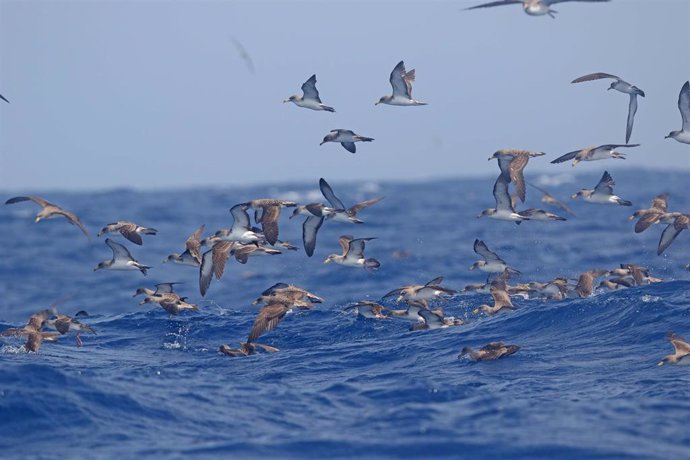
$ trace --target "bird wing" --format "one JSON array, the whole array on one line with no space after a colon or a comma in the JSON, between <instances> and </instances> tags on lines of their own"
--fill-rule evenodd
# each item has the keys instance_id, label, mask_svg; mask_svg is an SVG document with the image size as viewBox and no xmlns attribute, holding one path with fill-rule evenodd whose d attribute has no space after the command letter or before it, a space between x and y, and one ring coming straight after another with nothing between
<instances>
[{"instance_id":1,"label":"bird wing","mask_svg":"<svg viewBox=\"0 0 690 460\"><path fill-rule=\"evenodd\" d=\"M525 179L524 178L523 171L529 160L529 154L521 154L514 157L509 166L511 180L515 183L515 189L519 198L523 202L525 201L526 191Z\"/></svg>"},{"instance_id":2,"label":"bird wing","mask_svg":"<svg viewBox=\"0 0 690 460\"><path fill-rule=\"evenodd\" d=\"M407 81L408 75L405 69L404 62L400 61L391 72L389 80L393 90L393 96L395 96L411 99L411 87ZM414 72L410 72L412 80L414 80Z\"/></svg>"},{"instance_id":3,"label":"bird wing","mask_svg":"<svg viewBox=\"0 0 690 460\"><path fill-rule=\"evenodd\" d=\"M62 215L72 224L78 226L83 233L84 233L88 239L89 235L85 227L77 216L72 212L63 209L58 207L57 213ZM141 240L140 236L138 240ZM140 244L142 243L137 243Z\"/></svg>"},{"instance_id":4,"label":"bird wing","mask_svg":"<svg viewBox=\"0 0 690 460\"><path fill-rule=\"evenodd\" d=\"M494 300L495 306L500 308L505 307L513 307L513 305L509 295L507 291L501 288L492 287L490 291L491 295Z\"/></svg>"},{"instance_id":5,"label":"bird wing","mask_svg":"<svg viewBox=\"0 0 690 460\"><path fill-rule=\"evenodd\" d=\"M319 186L321 191L323 195L333 208L337 210L344 210L346 209L344 205L341 200L336 197L332 189L329 184L322 177L319 182Z\"/></svg>"},{"instance_id":6,"label":"bird wing","mask_svg":"<svg viewBox=\"0 0 690 460\"><path fill-rule=\"evenodd\" d=\"M224 273L224 269L230 253L230 251L234 246L234 242L230 241L220 241L213 246L212 251L212 266L216 279L220 279Z\"/></svg>"},{"instance_id":7,"label":"bird wing","mask_svg":"<svg viewBox=\"0 0 690 460\"><path fill-rule=\"evenodd\" d=\"M194 258L197 262L201 263L201 252L200 254L201 246L200 239L203 233L205 228L205 224L202 224L193 234L189 236L185 243L185 247Z\"/></svg>"},{"instance_id":8,"label":"bird wing","mask_svg":"<svg viewBox=\"0 0 690 460\"><path fill-rule=\"evenodd\" d=\"M605 79L609 78L621 81L624 81L619 77L611 74L600 72L596 72L579 77L573 80L571 83L576 83L596 80L601 79ZM549 1L543 3L556 3L556 1Z\"/></svg>"},{"instance_id":9,"label":"bird wing","mask_svg":"<svg viewBox=\"0 0 690 460\"><path fill-rule=\"evenodd\" d=\"M490 2L488 3L482 4L467 8L464 9L469 10L475 9L499 6L522 3L522 0L499 0L497 1Z\"/></svg>"},{"instance_id":10,"label":"bird wing","mask_svg":"<svg viewBox=\"0 0 690 460\"><path fill-rule=\"evenodd\" d=\"M482 240L476 239L473 248L476 253L482 257L487 261L491 261L493 260L497 261L501 261L500 257L495 253L489 250L486 244Z\"/></svg>"},{"instance_id":11,"label":"bird wing","mask_svg":"<svg viewBox=\"0 0 690 460\"><path fill-rule=\"evenodd\" d=\"M670 332L667 336L667 338L675 348L676 352L686 353L690 353L690 344L684 339L680 336L674 333Z\"/></svg>"},{"instance_id":12,"label":"bird wing","mask_svg":"<svg viewBox=\"0 0 690 460\"><path fill-rule=\"evenodd\" d=\"M679 95L678 106L681 114L682 120L682 129L686 131L690 130L690 81L686 81L681 90Z\"/></svg>"},{"instance_id":13,"label":"bird wing","mask_svg":"<svg viewBox=\"0 0 690 460\"><path fill-rule=\"evenodd\" d=\"M347 214L351 216L356 216L358 212L365 208L373 205L385 198L383 197L377 197L372 199L361 202L354 205L347 210Z\"/></svg>"},{"instance_id":14,"label":"bird wing","mask_svg":"<svg viewBox=\"0 0 690 460\"><path fill-rule=\"evenodd\" d=\"M640 233L646 230L652 225L657 222L660 216L660 213L650 212L641 217L635 225L634 230L635 233Z\"/></svg>"},{"instance_id":15,"label":"bird wing","mask_svg":"<svg viewBox=\"0 0 690 460\"><path fill-rule=\"evenodd\" d=\"M440 315L430 310L426 309L421 309L418 314L423 318L425 323L430 326L434 326L438 327L444 325L443 317Z\"/></svg>"},{"instance_id":16,"label":"bird wing","mask_svg":"<svg viewBox=\"0 0 690 460\"><path fill-rule=\"evenodd\" d=\"M350 241L347 253L345 255L348 257L364 258L363 252L365 248L365 243L376 238L357 238L359 239L354 239Z\"/></svg>"},{"instance_id":17,"label":"bird wing","mask_svg":"<svg viewBox=\"0 0 690 460\"><path fill-rule=\"evenodd\" d=\"M137 225L132 223L124 223L119 226L119 232L127 239L133 243L138 245L142 245L143 241L141 236L136 232Z\"/></svg>"},{"instance_id":18,"label":"bird wing","mask_svg":"<svg viewBox=\"0 0 690 460\"><path fill-rule=\"evenodd\" d=\"M314 73L301 87L303 94L304 99L308 99L315 100L319 103L321 103L318 90L317 90L315 85L317 80L316 81L316 76Z\"/></svg>"},{"instance_id":19,"label":"bird wing","mask_svg":"<svg viewBox=\"0 0 690 460\"><path fill-rule=\"evenodd\" d=\"M204 297L210 285L213 273L213 249L210 249L203 254L199 274L199 282L200 294Z\"/></svg>"},{"instance_id":20,"label":"bird wing","mask_svg":"<svg viewBox=\"0 0 690 460\"><path fill-rule=\"evenodd\" d=\"M262 228L265 238L272 246L277 242L279 233L278 220L281 210L280 206L264 206L261 221Z\"/></svg>"},{"instance_id":21,"label":"bird wing","mask_svg":"<svg viewBox=\"0 0 690 460\"><path fill-rule=\"evenodd\" d=\"M36 196L17 196L19 197L14 197L7 200L4 204L12 204L25 201L32 201L42 207L42 208L52 204L46 200L40 197Z\"/></svg>"},{"instance_id":22,"label":"bird wing","mask_svg":"<svg viewBox=\"0 0 690 460\"><path fill-rule=\"evenodd\" d=\"M248 342L252 342L266 332L274 330L283 318L289 309L284 303L274 303L265 306L260 310L255 319L248 338Z\"/></svg>"},{"instance_id":23,"label":"bird wing","mask_svg":"<svg viewBox=\"0 0 690 460\"><path fill-rule=\"evenodd\" d=\"M250 229L250 223L249 216L246 210L247 208L245 204L239 204L232 207L230 211L234 219L232 227L233 230L237 229L248 230Z\"/></svg>"},{"instance_id":24,"label":"bird wing","mask_svg":"<svg viewBox=\"0 0 690 460\"><path fill-rule=\"evenodd\" d=\"M0 99L4 100L5 102L9 103L9 100L4 97L4 96L0 94Z\"/></svg>"},{"instance_id":25,"label":"bird wing","mask_svg":"<svg viewBox=\"0 0 690 460\"><path fill-rule=\"evenodd\" d=\"M505 347L505 344L502 342L491 342L486 345L480 348L480 350L489 351L497 350Z\"/></svg>"},{"instance_id":26,"label":"bird wing","mask_svg":"<svg viewBox=\"0 0 690 460\"><path fill-rule=\"evenodd\" d=\"M444 278L442 275L431 280L427 283L426 282L425 286L438 286L442 283Z\"/></svg>"},{"instance_id":27,"label":"bird wing","mask_svg":"<svg viewBox=\"0 0 690 460\"><path fill-rule=\"evenodd\" d=\"M338 241L340 246L341 246L343 256L344 255L346 255L349 249L349 242L353 240L353 236L349 235L343 235L339 237Z\"/></svg>"},{"instance_id":28,"label":"bird wing","mask_svg":"<svg viewBox=\"0 0 690 460\"><path fill-rule=\"evenodd\" d=\"M660 255L668 248L682 230L677 228L674 224L669 224L664 230L661 235L658 246L657 254Z\"/></svg>"},{"instance_id":29,"label":"bird wing","mask_svg":"<svg viewBox=\"0 0 690 460\"><path fill-rule=\"evenodd\" d=\"M637 95L633 93L634 94L630 94L629 104L629 108L626 127L626 143L629 142L632 132L633 127L634 119L638 106L637 99Z\"/></svg>"},{"instance_id":30,"label":"bird wing","mask_svg":"<svg viewBox=\"0 0 690 460\"><path fill-rule=\"evenodd\" d=\"M111 249L113 253L113 259L117 259L122 258L132 260L134 260L130 253L126 247L108 238L104 241Z\"/></svg>"},{"instance_id":31,"label":"bird wing","mask_svg":"<svg viewBox=\"0 0 690 460\"><path fill-rule=\"evenodd\" d=\"M310 216L305 219L303 226L303 241L306 254L310 257L312 256L315 250L317 234L319 229L324 221L324 217Z\"/></svg>"},{"instance_id":32,"label":"bird wing","mask_svg":"<svg viewBox=\"0 0 690 460\"><path fill-rule=\"evenodd\" d=\"M556 159L551 161L552 164L555 164L560 163L574 159L582 150L576 150L578 151L573 151L565 154L560 157L556 158Z\"/></svg>"},{"instance_id":33,"label":"bird wing","mask_svg":"<svg viewBox=\"0 0 690 460\"><path fill-rule=\"evenodd\" d=\"M66 316L62 316L55 320L54 325L55 329L61 334L65 334L69 331L72 319L70 317Z\"/></svg>"},{"instance_id":34,"label":"bird wing","mask_svg":"<svg viewBox=\"0 0 690 460\"><path fill-rule=\"evenodd\" d=\"M496 210L507 210L514 213L514 209L511 198L508 191L508 182L505 177L501 173L498 177L494 185L493 190L493 194L495 199L496 205Z\"/></svg>"},{"instance_id":35,"label":"bird wing","mask_svg":"<svg viewBox=\"0 0 690 460\"><path fill-rule=\"evenodd\" d=\"M594 189L595 193L600 193L608 195L613 195L613 187L615 183L609 173L605 171L602 176L602 177L597 185Z\"/></svg>"},{"instance_id":36,"label":"bird wing","mask_svg":"<svg viewBox=\"0 0 690 460\"><path fill-rule=\"evenodd\" d=\"M667 212L668 197L668 193L664 193L657 196L652 200L651 207L659 210L663 212Z\"/></svg>"}]
</instances>

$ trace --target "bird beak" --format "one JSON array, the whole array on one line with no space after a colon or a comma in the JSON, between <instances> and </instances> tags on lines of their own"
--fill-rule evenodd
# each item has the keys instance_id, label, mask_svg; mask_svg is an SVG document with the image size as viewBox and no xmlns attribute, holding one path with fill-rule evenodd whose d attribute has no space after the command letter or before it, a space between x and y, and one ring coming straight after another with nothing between
<instances>
[{"instance_id":1,"label":"bird beak","mask_svg":"<svg viewBox=\"0 0 690 460\"><path fill-rule=\"evenodd\" d=\"M38 223L41 219L40 217L36 217L35 219L35 223Z\"/></svg>"},{"instance_id":2,"label":"bird beak","mask_svg":"<svg viewBox=\"0 0 690 460\"><path fill-rule=\"evenodd\" d=\"M327 264L331 262L331 260L332 259L328 258L324 260L324 264Z\"/></svg>"},{"instance_id":3,"label":"bird beak","mask_svg":"<svg viewBox=\"0 0 690 460\"><path fill-rule=\"evenodd\" d=\"M290 99L287 99L282 102L284 103L290 102Z\"/></svg>"},{"instance_id":4,"label":"bird beak","mask_svg":"<svg viewBox=\"0 0 690 460\"><path fill-rule=\"evenodd\" d=\"M322 141L319 145L323 145L325 142L326 141Z\"/></svg>"},{"instance_id":5,"label":"bird beak","mask_svg":"<svg viewBox=\"0 0 690 460\"><path fill-rule=\"evenodd\" d=\"M667 139L671 137L672 136L668 135L663 138Z\"/></svg>"},{"instance_id":6,"label":"bird beak","mask_svg":"<svg viewBox=\"0 0 690 460\"><path fill-rule=\"evenodd\" d=\"M661 366L664 365L664 361L660 361L657 365L657 366Z\"/></svg>"},{"instance_id":7,"label":"bird beak","mask_svg":"<svg viewBox=\"0 0 690 460\"><path fill-rule=\"evenodd\" d=\"M380 101L377 101L375 104L375 106L379 105L380 103Z\"/></svg>"}]
</instances>

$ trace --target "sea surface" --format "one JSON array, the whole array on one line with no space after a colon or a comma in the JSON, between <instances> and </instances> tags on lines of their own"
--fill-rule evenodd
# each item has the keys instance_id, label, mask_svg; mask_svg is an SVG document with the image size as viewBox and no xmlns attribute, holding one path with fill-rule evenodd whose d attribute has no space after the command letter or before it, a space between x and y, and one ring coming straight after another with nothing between
<instances>
[{"instance_id":1,"label":"sea surface","mask_svg":"<svg viewBox=\"0 0 690 460\"><path fill-rule=\"evenodd\" d=\"M39 353L25 353L20 339L0 337L0 449L3 458L207 458L372 458L376 457L521 458L690 458L690 367L656 365L672 348L664 336L669 330L690 337L690 234L683 231L664 256L655 255L662 225L636 236L628 216L662 192L670 192L669 209L690 211L687 173L616 170L616 164L601 162L601 171L571 172L555 177L526 176L569 204L577 215L564 222L527 222L520 224L475 218L483 208L494 207L491 191L495 177L404 183L330 183L346 204L384 194L385 200L361 212L363 226L325 222L312 259L301 251L250 259L246 266L230 261L221 281L214 280L205 298L199 295L197 269L160 263L169 253L183 251L185 238L204 222L208 231L231 226L230 206L253 198L272 197L308 202L320 200L318 183L162 191L113 190L87 193L43 192L44 197L79 214L92 235L91 241L62 219L33 223L37 207L29 202L0 207L0 330L22 325L32 313L54 303L67 315L85 309L98 335L83 335L84 346L78 349L71 335L43 345ZM471 247L477 237L524 274L519 281L547 280L560 275L575 278L584 270L634 263L648 266L663 283L557 302L515 299L516 311L490 317L471 314L475 307L490 300L489 295L459 294L442 304L446 314L465 319L465 326L411 333L406 320L366 320L343 308L360 299L377 300L394 288L445 276L444 285L456 289L485 280L481 273L467 270L477 258ZM259 340L281 350L233 359L216 351L223 342L237 347L247 336L258 308L250 302L275 282L295 283L327 299L312 310L289 313L277 329ZM154 266L148 274L92 270L112 252L96 234L104 224L120 219L132 220L160 231L138 247L117 236L140 262ZM134 289L168 281L182 282L177 289L201 310L172 318L158 306L140 305ZM375 237L364 253L383 263L377 273L322 263L327 254L339 252L337 236L350 233L356 237ZM616 193L634 202L631 208L587 204L568 197L580 188L593 188L607 165L617 183ZM464 346L478 347L497 340L521 346L519 353L498 361L476 363L457 356ZM301 247L301 218L289 220L285 210L280 223L280 236ZM539 191L528 187L526 207L542 207ZM1 199L34 191L4 191Z\"/></svg>"}]
</instances>

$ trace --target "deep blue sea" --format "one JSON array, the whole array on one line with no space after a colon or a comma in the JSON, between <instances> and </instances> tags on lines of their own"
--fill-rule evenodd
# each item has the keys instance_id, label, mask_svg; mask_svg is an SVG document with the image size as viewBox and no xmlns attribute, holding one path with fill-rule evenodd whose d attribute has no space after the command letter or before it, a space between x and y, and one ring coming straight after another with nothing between
<instances>
[{"instance_id":1,"label":"deep blue sea","mask_svg":"<svg viewBox=\"0 0 690 460\"><path fill-rule=\"evenodd\" d=\"M199 296L197 269L160 263L169 253L182 251L186 237L204 222L208 231L231 225L230 206L261 196L311 202L320 199L317 176L313 183L146 192L119 190L87 193L41 192L45 198L77 213L93 235L91 241L62 219L33 223L38 207L29 202L0 207L0 330L22 325L30 314L57 301L59 310L70 315L85 309L98 335L83 335L84 348L76 348L72 335L43 345L39 353L24 353L21 339L0 338L0 448L6 458L232 457L237 458L414 457L493 458L688 458L690 454L690 367L655 366L672 348L664 336L669 330L690 337L690 273L683 267L690 262L690 232L683 232L664 256L655 255L661 225L636 236L628 217L635 209L646 208L654 195L668 191L670 210L690 211L687 173L616 170L613 162L598 162L603 168L586 173L569 172L547 183L537 175L526 175L572 206L577 216L565 222L526 222L521 224L474 218L482 209L494 206L491 191L495 177L404 183L330 183L345 204L384 194L386 199L361 213L363 226L327 222L321 229L315 256L307 259L303 251L250 259L245 266L231 260L221 281L214 280L205 299ZM514 299L517 310L492 317L472 315L472 309L490 300L489 295L461 294L442 304L447 314L466 319L466 326L409 333L407 321L361 319L342 308L359 299L377 300L392 288L445 276L445 285L455 289L485 280L481 273L467 270L476 259L471 243L479 237L523 274L520 281L545 280L561 275L576 278L581 271L633 263L647 265L664 283L558 302ZM310 311L296 311L259 341L281 348L279 353L230 358L216 351L221 343L235 346L245 340L258 309L250 302L275 282L295 283L327 299ZM92 271L99 261L111 258L111 251L96 234L104 224L120 219L132 220L160 231L138 247L117 236L140 262L153 266L146 278L139 272ZM170 281L181 282L177 291L201 306L200 311L171 318L159 306L141 305L132 296L136 288ZM339 251L337 236L349 233L357 237L378 237L366 247L366 255L381 260L382 268L374 273L322 262L327 255ZM605 167L614 175L617 194L634 202L631 208L587 204L569 199L577 189L594 187ZM517 354L498 361L475 363L457 356L464 346L479 347L497 339L522 347ZM301 219L288 220L283 211L280 237L301 246ZM543 207L535 190L528 187L526 206ZM3 199L36 191L3 192Z\"/></svg>"}]
</instances>

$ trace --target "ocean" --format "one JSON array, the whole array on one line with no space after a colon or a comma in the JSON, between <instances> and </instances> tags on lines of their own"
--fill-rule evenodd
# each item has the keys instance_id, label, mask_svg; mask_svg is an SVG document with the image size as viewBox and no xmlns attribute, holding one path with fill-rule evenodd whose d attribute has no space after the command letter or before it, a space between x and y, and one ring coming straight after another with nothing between
<instances>
[{"instance_id":1,"label":"ocean","mask_svg":"<svg viewBox=\"0 0 690 460\"><path fill-rule=\"evenodd\" d=\"M66 315L85 309L96 335L83 334L84 347L78 349L71 335L43 345L39 353L25 353L20 339L0 336L0 447L5 458L131 458L135 457L336 458L684 458L690 455L690 368L655 365L674 349L664 337L669 330L690 338L690 232L682 232L664 256L655 255L662 225L635 235L628 217L661 192L670 192L669 210L690 211L686 172L618 170L612 160L589 172L568 172L555 178L526 175L572 207L577 216L562 222L506 222L475 218L484 208L494 207L491 191L495 177L392 183L330 183L346 205L384 194L385 200L361 212L362 226L326 222L319 233L316 254L308 259L301 248L301 218L288 220L289 209L280 218L280 237L300 247L299 251L250 259L245 266L230 260L222 280L214 280L204 299L199 294L197 268L161 263L169 253L183 251L185 239L203 222L208 232L231 225L230 206L255 198L270 197L309 202L321 200L318 183L184 190L138 191L124 189L87 193L45 192L40 195L77 213L92 234L91 241L62 219L33 223L38 208L30 202L0 207L3 256L0 260L0 330L22 325L31 314L53 303ZM444 286L455 289L486 280L480 272L467 270L478 257L471 248L477 237L523 274L517 281L544 281L557 276L577 277L581 271L632 263L644 265L666 282L611 292L597 292L590 298L550 302L514 299L517 310L490 317L471 312L491 297L481 294L458 294L438 305L467 324L445 329L411 332L406 320L366 320L343 308L360 299L378 300L391 289L444 276ZM281 351L232 359L217 352L220 344L236 346L246 338L258 309L251 301L276 282L294 283L326 299L309 311L296 310L259 341ZM138 272L92 271L112 253L96 233L105 223L127 219L159 230L139 247L115 235L140 262L153 266L146 277ZM140 305L133 291L162 282L180 282L176 289L201 309L172 318L157 305ZM329 253L339 253L337 239L341 234L378 238L367 244L365 253L383 264L375 273L322 262ZM593 187L606 167L614 177L617 194L633 202L633 207L595 205L569 199L576 190ZM497 361L475 362L457 356L464 346L478 348L493 340L520 345L518 353ZM528 186L526 206L562 213L539 202L540 193ZM29 191L3 192L3 200Z\"/></svg>"}]
</instances>

